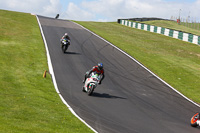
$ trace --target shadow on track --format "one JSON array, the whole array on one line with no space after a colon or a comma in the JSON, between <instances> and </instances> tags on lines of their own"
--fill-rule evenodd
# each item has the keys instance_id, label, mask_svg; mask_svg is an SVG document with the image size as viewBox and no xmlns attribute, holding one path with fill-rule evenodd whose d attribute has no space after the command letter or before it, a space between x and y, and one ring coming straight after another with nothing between
<instances>
[{"instance_id":1,"label":"shadow on track","mask_svg":"<svg viewBox=\"0 0 200 133\"><path fill-rule=\"evenodd\" d=\"M71 54L78 55L82 55L80 53L74 52L66 52L63 54Z\"/></svg>"},{"instance_id":2,"label":"shadow on track","mask_svg":"<svg viewBox=\"0 0 200 133\"><path fill-rule=\"evenodd\" d=\"M94 97L105 98L119 99L126 99L128 98L118 97L120 96L115 96L108 94L104 93L100 94L101 93L92 92L94 93L90 96Z\"/></svg>"}]
</instances>

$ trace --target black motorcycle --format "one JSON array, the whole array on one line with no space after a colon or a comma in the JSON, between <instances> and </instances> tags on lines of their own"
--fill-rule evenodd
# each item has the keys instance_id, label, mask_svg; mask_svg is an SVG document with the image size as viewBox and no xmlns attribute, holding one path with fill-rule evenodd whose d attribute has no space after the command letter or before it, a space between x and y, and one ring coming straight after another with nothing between
<instances>
[{"instance_id":1,"label":"black motorcycle","mask_svg":"<svg viewBox=\"0 0 200 133\"><path fill-rule=\"evenodd\" d=\"M70 40L66 39L62 39L61 42L61 47L64 54L67 50L70 44Z\"/></svg>"}]
</instances>

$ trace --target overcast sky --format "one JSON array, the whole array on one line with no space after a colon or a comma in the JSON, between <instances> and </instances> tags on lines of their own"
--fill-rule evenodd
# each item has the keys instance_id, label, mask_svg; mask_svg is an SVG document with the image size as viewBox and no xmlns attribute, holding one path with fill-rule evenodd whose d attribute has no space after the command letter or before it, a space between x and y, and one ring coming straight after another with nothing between
<instances>
[{"instance_id":1,"label":"overcast sky","mask_svg":"<svg viewBox=\"0 0 200 133\"><path fill-rule=\"evenodd\" d=\"M155 17L169 19L173 16L178 17L180 16L185 18L189 16L194 19L200 21L200 0L0 0L0 9L24 12L30 13L34 13L40 15L51 17L55 17L59 13L61 18L66 19L72 20L87 21L115 21L119 18L124 18L147 17Z\"/></svg>"}]
</instances>

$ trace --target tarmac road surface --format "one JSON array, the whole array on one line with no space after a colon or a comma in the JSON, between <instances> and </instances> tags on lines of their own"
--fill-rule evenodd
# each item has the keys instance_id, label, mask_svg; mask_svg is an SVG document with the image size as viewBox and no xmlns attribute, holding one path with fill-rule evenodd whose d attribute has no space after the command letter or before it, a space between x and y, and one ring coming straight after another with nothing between
<instances>
[{"instance_id":1,"label":"tarmac road surface","mask_svg":"<svg viewBox=\"0 0 200 133\"><path fill-rule=\"evenodd\" d=\"M39 16L39 20L40 20L47 43L59 91L67 102L79 116L83 119L99 133L199 133L200 129L191 127L190 124L190 119L194 114L196 112L200 111L199 108L178 94L134 61L101 39L74 23L70 21L61 20ZM86 93L82 92L82 82L85 72L92 68L92 66L97 65L98 61L104 63L105 75L105 79L103 80L101 85L97 86L92 96L88 96ZM68 49L68 52L64 54L61 49L60 44L60 39L64 34L66 31L71 38L71 44Z\"/></svg>"}]
</instances>

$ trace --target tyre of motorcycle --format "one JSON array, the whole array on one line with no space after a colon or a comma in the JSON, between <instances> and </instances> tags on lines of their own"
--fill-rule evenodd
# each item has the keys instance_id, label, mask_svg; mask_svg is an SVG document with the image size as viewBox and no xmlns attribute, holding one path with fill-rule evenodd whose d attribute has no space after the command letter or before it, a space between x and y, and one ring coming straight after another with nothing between
<instances>
[{"instance_id":1,"label":"tyre of motorcycle","mask_svg":"<svg viewBox=\"0 0 200 133\"><path fill-rule=\"evenodd\" d=\"M62 45L62 49L63 53L67 53L66 52L68 48L68 44L64 45Z\"/></svg>"},{"instance_id":2,"label":"tyre of motorcycle","mask_svg":"<svg viewBox=\"0 0 200 133\"><path fill-rule=\"evenodd\" d=\"M88 91L87 92L89 96L91 96L94 90L94 85L89 85L88 87Z\"/></svg>"},{"instance_id":3,"label":"tyre of motorcycle","mask_svg":"<svg viewBox=\"0 0 200 133\"><path fill-rule=\"evenodd\" d=\"M197 121L197 120L199 120L194 117L196 116L200 113L196 113L191 119L190 125L193 127L197 127L198 126Z\"/></svg>"}]
</instances>

